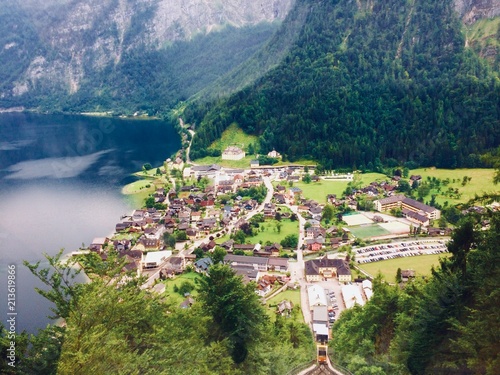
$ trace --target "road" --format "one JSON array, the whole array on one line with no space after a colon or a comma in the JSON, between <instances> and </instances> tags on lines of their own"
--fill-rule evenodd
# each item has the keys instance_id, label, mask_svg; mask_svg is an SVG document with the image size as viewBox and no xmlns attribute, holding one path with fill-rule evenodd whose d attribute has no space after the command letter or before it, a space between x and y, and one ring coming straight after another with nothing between
<instances>
[{"instance_id":1,"label":"road","mask_svg":"<svg viewBox=\"0 0 500 375\"><path fill-rule=\"evenodd\" d=\"M209 237L211 236L216 237L219 232L222 236L224 234L221 232L231 233L234 227L234 221L226 227L218 232L210 234L210 235L200 239L198 239L189 245L187 249L184 248L184 244L180 243L181 248L177 249L180 251L180 255L184 255L189 254L193 251L203 243L210 241ZM263 181L267 189L267 193L265 198L262 204L261 204L255 209L247 213L243 218L248 221L250 218L263 211L265 204L270 203L272 199L274 192L274 188L269 177L264 177Z\"/></svg>"}]
</instances>

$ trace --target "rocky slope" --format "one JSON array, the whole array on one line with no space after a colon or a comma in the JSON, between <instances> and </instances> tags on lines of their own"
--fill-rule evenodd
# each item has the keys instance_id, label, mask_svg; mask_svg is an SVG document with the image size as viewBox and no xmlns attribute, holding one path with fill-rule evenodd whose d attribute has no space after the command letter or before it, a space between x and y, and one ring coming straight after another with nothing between
<instances>
[{"instance_id":1,"label":"rocky slope","mask_svg":"<svg viewBox=\"0 0 500 375\"><path fill-rule=\"evenodd\" d=\"M86 79L93 79L94 74L118 65L126 53L138 50L158 50L180 40L189 40L196 35L203 35L230 25L238 28L284 19L295 0L275 0L260 2L252 0L112 0L51 0L43 2L32 0L21 2L14 0L3 0L3 9L0 13L0 20L4 20L0 26L0 62L14 62L17 56L22 56L23 64L13 68L9 77L5 77L0 87L0 97L20 96L41 88L50 92L55 90L72 94L78 92ZM20 38L19 29L29 29L31 33Z\"/></svg>"},{"instance_id":2,"label":"rocky slope","mask_svg":"<svg viewBox=\"0 0 500 375\"><path fill-rule=\"evenodd\" d=\"M0 0L0 67L0 108L20 105L50 107L47 103L58 102L63 99L71 102L65 107L71 109L78 103L79 108L93 109L100 102L103 108L115 106L114 102L122 91L133 92L138 78L130 78L130 71L137 71L142 59L149 74L153 75L148 84L170 91L169 80L173 72L165 64L185 64L156 51L164 51L173 44L203 36L232 27L239 29L283 20L294 5L296 0L47 0ZM270 59L265 53L254 57L254 61L228 77L222 78L269 40L272 29L265 34L254 36L251 31L228 44L214 43L206 48L217 49L236 59L217 71L208 70L209 79L183 92L172 94L171 102L188 97L201 86L216 80L231 82L231 89L247 84L263 74L257 70L264 70L281 59L287 49L283 48ZM500 2L496 0L454 0L456 10L465 24L469 25L481 19L500 15ZM481 54L496 60L497 48L490 45L474 48ZM208 62L212 61L208 50L200 55ZM294 32L301 29L299 25L288 29ZM89 103L88 97L96 98L94 103ZM287 37L286 43L292 42L293 37ZM295 17L302 22L304 15ZM188 58L194 60L194 51ZM76 94L85 98L71 97ZM186 43L183 48L190 48Z\"/></svg>"},{"instance_id":3,"label":"rocky slope","mask_svg":"<svg viewBox=\"0 0 500 375\"><path fill-rule=\"evenodd\" d=\"M480 19L487 18L492 18L500 15L500 1L496 0L455 0L455 8L460 15L465 24L471 24L475 22Z\"/></svg>"}]
</instances>

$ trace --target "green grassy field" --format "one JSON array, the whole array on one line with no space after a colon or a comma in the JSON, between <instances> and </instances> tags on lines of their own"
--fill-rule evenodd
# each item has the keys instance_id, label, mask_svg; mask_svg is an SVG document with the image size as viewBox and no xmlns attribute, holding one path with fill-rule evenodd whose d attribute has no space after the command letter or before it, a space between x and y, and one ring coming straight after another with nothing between
<instances>
[{"instance_id":1,"label":"green grassy field","mask_svg":"<svg viewBox=\"0 0 500 375\"><path fill-rule=\"evenodd\" d=\"M163 295L169 296L169 300L173 301L177 306L184 301L185 298L178 293L174 292L174 286L179 287L184 281L188 281L194 285L196 285L194 280L201 278L199 274L194 272L182 274L173 279L162 281L167 286ZM191 294L195 300L197 294L196 290L192 290Z\"/></svg>"},{"instance_id":2,"label":"green grassy field","mask_svg":"<svg viewBox=\"0 0 500 375\"><path fill-rule=\"evenodd\" d=\"M298 221L293 222L289 220L283 219L281 222L282 226L279 234L276 225L277 221L273 219L270 220L266 220L264 223L260 223L260 225L263 229L263 231L259 231L257 235L252 237L248 237L247 240L253 243L257 243L261 241L264 245L268 240L272 243L280 243L283 238L290 234L298 234Z\"/></svg>"},{"instance_id":3,"label":"green grassy field","mask_svg":"<svg viewBox=\"0 0 500 375\"><path fill-rule=\"evenodd\" d=\"M258 142L258 137L247 134L235 124L232 124L224 131L220 139L213 142L208 149L213 149L223 151L229 146L233 145L241 148L246 152L250 143L254 144ZM253 155L249 155L240 160L222 160L222 157L206 157L196 160L197 164L207 165L214 164L218 164L225 167L238 168L250 168L250 161L256 157Z\"/></svg>"},{"instance_id":4,"label":"green grassy field","mask_svg":"<svg viewBox=\"0 0 500 375\"><path fill-rule=\"evenodd\" d=\"M130 194L134 194L147 192L151 192L155 191L155 184L150 180L138 180L128 184L122 188L122 193L127 195Z\"/></svg>"},{"instance_id":5,"label":"green grassy field","mask_svg":"<svg viewBox=\"0 0 500 375\"><path fill-rule=\"evenodd\" d=\"M258 137L256 136L247 134L235 124L231 124L223 133L220 139L213 142L208 148L222 151L229 146L233 145L241 148L245 151L247 151L250 144L258 145ZM240 160L224 160L220 157L206 157L194 160L198 164L204 165L217 164L225 167L236 168L250 168L250 161L257 157L254 155L247 155L246 157ZM305 160L298 160L294 162L287 162L279 161L275 166L292 165L316 165L315 161L303 159Z\"/></svg>"},{"instance_id":6,"label":"green grassy field","mask_svg":"<svg viewBox=\"0 0 500 375\"><path fill-rule=\"evenodd\" d=\"M231 124L222 134L221 138L213 142L209 147L209 149L216 149L222 151L231 145L237 146L243 149L243 150L247 150L249 143L255 144L258 140L259 137L247 134L240 128L235 124Z\"/></svg>"},{"instance_id":7,"label":"green grassy field","mask_svg":"<svg viewBox=\"0 0 500 375\"><path fill-rule=\"evenodd\" d=\"M390 181L390 178L383 174L379 173L365 173L360 175L359 174L362 185L362 187L367 186L372 182L377 181L377 182L386 181Z\"/></svg>"},{"instance_id":8,"label":"green grassy field","mask_svg":"<svg viewBox=\"0 0 500 375\"><path fill-rule=\"evenodd\" d=\"M491 19L485 19L479 20L472 25L468 29L467 36L469 40L473 43L479 43L483 46L486 42L490 45L499 46L500 42L496 36L496 34L500 25L500 19L499 17Z\"/></svg>"},{"instance_id":9,"label":"green grassy field","mask_svg":"<svg viewBox=\"0 0 500 375\"><path fill-rule=\"evenodd\" d=\"M301 181L299 182L295 182L293 186L302 189L303 193L302 195L306 198L314 200L319 203L326 204L326 198L328 194L336 194L340 198L347 186L347 181L328 181L322 180L318 182L311 182L309 185Z\"/></svg>"},{"instance_id":10,"label":"green grassy field","mask_svg":"<svg viewBox=\"0 0 500 375\"><path fill-rule=\"evenodd\" d=\"M360 226L348 227L348 228L355 237L363 239L379 236L389 235L391 233L390 232L383 228L375 224L374 225Z\"/></svg>"},{"instance_id":11,"label":"green grassy field","mask_svg":"<svg viewBox=\"0 0 500 375\"><path fill-rule=\"evenodd\" d=\"M300 289L295 290L289 289L281 293L268 300L266 305L268 314L273 322L276 316L276 305L284 300L288 300L292 302L294 306L300 306L301 304ZM304 322L303 316L301 312L296 317L298 322Z\"/></svg>"},{"instance_id":12,"label":"green grassy field","mask_svg":"<svg viewBox=\"0 0 500 375\"><path fill-rule=\"evenodd\" d=\"M256 157L251 156L247 156L240 160L224 160L220 157L206 157L195 160L196 164L203 165L208 165L217 164L224 167L233 168L243 168L247 169L250 168L250 161Z\"/></svg>"},{"instance_id":13,"label":"green grassy field","mask_svg":"<svg viewBox=\"0 0 500 375\"><path fill-rule=\"evenodd\" d=\"M442 205L446 200L451 205L460 203L464 203L475 197L476 194L481 195L484 193L490 193L499 190L499 187L493 184L494 169L457 169L451 170L447 169L427 168L420 168L410 172L411 175L421 175L423 180L426 181L428 176L438 178L442 180L448 178L451 182L446 186L441 186L441 192L434 190L425 198L425 201L430 200L431 194L437 194L436 201ZM458 199L448 196L444 194L449 188L457 189L463 195ZM471 181L462 187L462 180L464 176L471 177Z\"/></svg>"},{"instance_id":14,"label":"green grassy field","mask_svg":"<svg viewBox=\"0 0 500 375\"><path fill-rule=\"evenodd\" d=\"M417 276L429 276L431 273L431 266L438 266L440 257L446 257L450 255L448 252L444 254L428 255L391 259L389 260L358 265L360 269L361 269L375 277L379 271L387 282L394 282L397 269L401 268L402 270L409 269L415 270Z\"/></svg>"}]
</instances>

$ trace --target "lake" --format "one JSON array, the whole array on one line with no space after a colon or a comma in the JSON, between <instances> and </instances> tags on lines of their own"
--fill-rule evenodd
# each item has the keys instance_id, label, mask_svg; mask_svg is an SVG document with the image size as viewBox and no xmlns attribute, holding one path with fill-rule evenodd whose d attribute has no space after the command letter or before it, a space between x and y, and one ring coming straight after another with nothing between
<instances>
[{"instance_id":1,"label":"lake","mask_svg":"<svg viewBox=\"0 0 500 375\"><path fill-rule=\"evenodd\" d=\"M52 305L34 291L35 286L42 287L41 283L22 265L23 259L32 262L43 260L43 252L53 255L63 247L67 253L77 249L83 244L89 245L94 237L103 237L112 233L115 225L123 214L129 213L135 208L130 198L121 194L122 185L135 180L131 173L140 170L145 163L158 166L180 148L180 137L170 125L158 120L139 120L63 115L45 115L26 113L0 113L0 285L0 311L4 325L7 318L7 266L16 264L16 283L17 331L35 332L51 321L47 318Z\"/></svg>"}]
</instances>

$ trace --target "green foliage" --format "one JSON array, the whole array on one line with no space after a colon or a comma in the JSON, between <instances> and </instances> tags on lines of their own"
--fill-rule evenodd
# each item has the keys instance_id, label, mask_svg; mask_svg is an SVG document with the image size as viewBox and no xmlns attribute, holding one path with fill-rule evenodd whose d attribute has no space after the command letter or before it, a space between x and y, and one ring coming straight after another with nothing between
<instances>
[{"instance_id":1,"label":"green foliage","mask_svg":"<svg viewBox=\"0 0 500 375\"><path fill-rule=\"evenodd\" d=\"M155 204L155 198L153 196L149 196L151 197L146 198L145 202L145 206L148 208L153 208Z\"/></svg>"},{"instance_id":2,"label":"green foliage","mask_svg":"<svg viewBox=\"0 0 500 375\"><path fill-rule=\"evenodd\" d=\"M482 160L486 163L494 168L495 168L495 174L493 182L496 184L500 183L500 147L498 147L492 152L486 153L486 154L482 156Z\"/></svg>"},{"instance_id":3,"label":"green foliage","mask_svg":"<svg viewBox=\"0 0 500 375\"><path fill-rule=\"evenodd\" d=\"M174 235L176 242L186 241L188 238L186 231L178 231L174 233Z\"/></svg>"},{"instance_id":4,"label":"green foliage","mask_svg":"<svg viewBox=\"0 0 500 375\"><path fill-rule=\"evenodd\" d=\"M65 327L49 327L35 336L17 335L16 342L19 356L16 371L9 372L3 357L1 363L2 373L45 374L137 374L186 375L202 373L207 375L284 374L298 364L309 360L314 351L308 327L302 324L286 324L274 331L271 327L252 283L245 285L228 266L216 265L211 268L210 276L203 279L199 288L199 299L188 309L180 309L170 296L159 296L140 287L139 280L118 277L108 278L115 266L106 264L98 257L88 259L84 266L92 266L91 275L99 273L104 277L93 277L89 283L72 287L73 294L65 321ZM53 285L54 293L43 293L50 298L60 294L61 286L53 281L59 279L33 266L34 273L47 285ZM52 272L64 275L67 266L61 263L57 257L47 257ZM186 280L177 287L180 294L194 289L194 285ZM2 329L0 336L0 347L5 350L7 343L6 331Z\"/></svg>"},{"instance_id":5,"label":"green foliage","mask_svg":"<svg viewBox=\"0 0 500 375\"><path fill-rule=\"evenodd\" d=\"M236 276L233 270L227 265L216 264L209 268L209 275L200 282L199 293L200 301L215 323L215 327L212 327L212 339L217 341L225 339L229 340L232 359L237 363L242 363L247 358L249 350L259 339L263 333L262 330L266 323L267 317L254 290L254 284L243 285L241 277Z\"/></svg>"},{"instance_id":6,"label":"green foliage","mask_svg":"<svg viewBox=\"0 0 500 375\"><path fill-rule=\"evenodd\" d=\"M335 207L330 204L328 204L323 208L323 212L321 214L321 220L324 220L329 222L332 221L335 216Z\"/></svg>"},{"instance_id":7,"label":"green foliage","mask_svg":"<svg viewBox=\"0 0 500 375\"><path fill-rule=\"evenodd\" d=\"M266 187L263 185L259 186L253 186L249 188L243 189L238 189L238 190L234 196L235 197L237 196L248 197L255 200L260 203L262 203L266 197L267 191Z\"/></svg>"},{"instance_id":8,"label":"green foliage","mask_svg":"<svg viewBox=\"0 0 500 375\"><path fill-rule=\"evenodd\" d=\"M280 244L285 248L290 248L294 249L297 247L298 243L298 235L294 234L289 234L291 235L288 235L282 240Z\"/></svg>"},{"instance_id":9,"label":"green foliage","mask_svg":"<svg viewBox=\"0 0 500 375\"><path fill-rule=\"evenodd\" d=\"M35 289L38 293L53 303L55 307L51 308L55 315L51 317L52 319L63 318L67 318L70 314L81 293L82 285L74 282L76 276L80 273L80 269L76 268L76 259L70 259L65 263L60 262L63 252L63 248L53 257L44 254L49 264L47 268L40 268L40 261L34 264L24 261L23 264L28 267L32 274L42 281L49 290Z\"/></svg>"},{"instance_id":10,"label":"green foliage","mask_svg":"<svg viewBox=\"0 0 500 375\"><path fill-rule=\"evenodd\" d=\"M406 193L410 193L412 188L407 180L401 180L398 182L398 186L397 189L399 192Z\"/></svg>"},{"instance_id":11,"label":"green foliage","mask_svg":"<svg viewBox=\"0 0 500 375\"><path fill-rule=\"evenodd\" d=\"M227 254L226 250L223 248L219 246L216 246L213 252L209 254L209 255L212 260L214 264L221 263L223 262L224 258Z\"/></svg>"},{"instance_id":12,"label":"green foliage","mask_svg":"<svg viewBox=\"0 0 500 375\"><path fill-rule=\"evenodd\" d=\"M491 226L488 230L481 229L480 223L485 217L470 217L463 221L456 230L448 247L452 257L440 259L440 268L433 270L433 276L424 282L419 280L407 283L403 289L396 285L390 286L375 279L373 298L363 307L356 307L344 312L333 328L333 348L337 360L355 373L364 373L369 370L382 374L428 374L473 373L494 374L498 367L498 341L494 333L500 329L496 307L500 301L496 291L500 268L498 248L500 223L500 213L490 212L486 214ZM400 273L399 269L395 278L399 281Z\"/></svg>"},{"instance_id":13,"label":"green foliage","mask_svg":"<svg viewBox=\"0 0 500 375\"><path fill-rule=\"evenodd\" d=\"M271 157L265 156L267 155L259 155L258 159L260 165L273 165L279 162L279 159Z\"/></svg>"},{"instance_id":14,"label":"green foliage","mask_svg":"<svg viewBox=\"0 0 500 375\"><path fill-rule=\"evenodd\" d=\"M176 236L167 232L166 231L163 235L163 241L166 247L171 249L175 248L175 245L177 241Z\"/></svg>"},{"instance_id":15,"label":"green foliage","mask_svg":"<svg viewBox=\"0 0 500 375\"><path fill-rule=\"evenodd\" d=\"M192 292L195 288L195 285L188 281L184 281L179 285L181 286L174 285L174 291L179 294L183 296L187 294Z\"/></svg>"},{"instance_id":16,"label":"green foliage","mask_svg":"<svg viewBox=\"0 0 500 375\"><path fill-rule=\"evenodd\" d=\"M439 167L480 166L479 154L500 144L498 104L496 100L500 95L500 84L482 61L465 47L460 23L455 14L451 1L423 1L402 3L395 0L376 3L370 10L359 9L359 3L307 1L297 6L314 4L296 42L282 63L253 85L196 113L192 122L201 123L192 145L193 152L202 152L230 124L235 122L247 132L259 136L261 150L274 148L286 154L291 162L303 157L318 160L324 168L361 166L374 171L383 171L383 165L403 165L408 168L417 165L435 165Z\"/></svg>"},{"instance_id":17,"label":"green foliage","mask_svg":"<svg viewBox=\"0 0 500 375\"><path fill-rule=\"evenodd\" d=\"M197 248L193 251L193 255L194 254L196 255L196 259L200 259L204 257L205 255L202 249L198 247L199 248Z\"/></svg>"}]
</instances>

